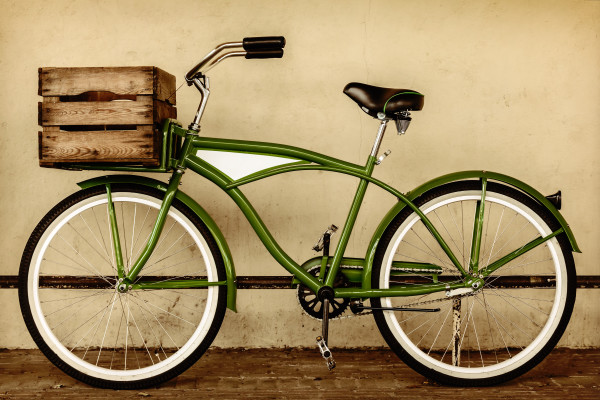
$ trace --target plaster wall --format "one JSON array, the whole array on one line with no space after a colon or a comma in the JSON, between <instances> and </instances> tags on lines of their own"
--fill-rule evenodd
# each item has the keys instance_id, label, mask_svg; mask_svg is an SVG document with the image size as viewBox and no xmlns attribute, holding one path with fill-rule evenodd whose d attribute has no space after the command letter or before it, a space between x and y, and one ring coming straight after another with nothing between
<instances>
[{"instance_id":1,"label":"plaster wall","mask_svg":"<svg viewBox=\"0 0 600 400\"><path fill-rule=\"evenodd\" d=\"M563 190L563 214L572 227L583 253L574 255L579 275L600 275L600 206L600 71L600 1L571 0L443 1L237 1L148 0L14 1L0 0L0 181L4 189L0 190L0 275L17 275L22 250L33 227L53 205L77 189L75 183L101 173L39 169L37 159L37 68L43 66L95 66L156 65L176 75L180 85L187 70L219 43L238 40L246 36L284 35L288 42L283 60L229 60L211 72L212 93L201 131L208 136L277 142L307 148L362 165L371 148L377 125L340 91L350 81L418 90L426 95L424 111L413 114L413 122L406 136L398 137L390 130L381 147L393 152L376 172L376 176L405 192L433 177L460 170L485 169L515 176L548 194ZM244 190L286 252L299 263L315 255L310 248L328 224L343 225L356 183L352 178L316 172L305 172L276 177L250 185ZM301 313L291 290L239 291L238 314L228 312L216 346L312 346L319 324ZM239 275L280 275L286 272L272 259L232 201L208 182L186 173L182 189L200 202L215 219L229 241ZM560 345L572 347L600 346L600 290L580 290L571 324ZM374 187L368 191L347 255L362 256L378 222L395 200ZM16 289L0 290L0 347L27 348L34 346L20 316ZM332 323L332 341L337 346L363 346L384 345L373 321L369 317ZM178 119L187 125L196 110L199 94L185 85L177 92Z\"/></svg>"}]
</instances>

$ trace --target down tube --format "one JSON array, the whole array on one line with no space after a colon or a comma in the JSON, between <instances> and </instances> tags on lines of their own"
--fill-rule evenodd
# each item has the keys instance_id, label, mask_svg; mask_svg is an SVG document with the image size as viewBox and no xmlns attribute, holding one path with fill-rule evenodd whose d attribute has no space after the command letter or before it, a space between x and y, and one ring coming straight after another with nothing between
<instances>
[{"instance_id":1,"label":"down tube","mask_svg":"<svg viewBox=\"0 0 600 400\"><path fill-rule=\"evenodd\" d=\"M232 181L219 171L199 158L194 156L190 156L186 158L186 166L195 172L205 177L223 189L234 201L243 213L269 252L284 268L303 282L308 287L316 293L324 285L305 270L285 253L274 239L256 211L249 201L239 188L225 189L225 186Z\"/></svg>"}]
</instances>

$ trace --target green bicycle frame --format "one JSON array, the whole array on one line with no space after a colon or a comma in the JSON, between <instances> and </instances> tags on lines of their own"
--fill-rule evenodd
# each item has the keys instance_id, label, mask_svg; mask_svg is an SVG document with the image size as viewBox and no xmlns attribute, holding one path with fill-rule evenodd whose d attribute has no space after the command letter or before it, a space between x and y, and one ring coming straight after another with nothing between
<instances>
[{"instance_id":1,"label":"green bicycle frame","mask_svg":"<svg viewBox=\"0 0 600 400\"><path fill-rule=\"evenodd\" d=\"M175 121L167 121L163 129L173 135L184 139L177 158L171 159L169 167L174 168L168 186L156 181L138 177L114 176L93 179L78 184L83 188L102 184L106 185L109 198L109 212L112 205L110 198L110 182L135 182L157 187L166 192L152 232L140 256L127 272L119 276L130 289L169 288L191 288L228 285L228 308L235 310L235 273L227 245L222 235L210 217L194 202L177 189L183 173L188 169L208 179L227 193L241 210L270 254L299 281L315 292L325 286L332 287L341 265L346 248L369 183L377 185L397 198L399 202L385 216L373 236L364 260L361 287L334 289L335 297L348 298L361 298L420 295L447 290L468 287L481 280L517 257L564 232L570 240L574 251L579 251L570 229L558 211L538 192L526 184L504 175L480 171L468 171L447 175L428 182L409 193L404 194L372 176L377 159L371 155L364 166L351 163L297 147L271 143L200 137L196 132L183 129ZM320 281L287 255L275 240L252 205L242 192L239 187L281 173L308 170L329 171L353 176L360 179L338 243L333 255L328 262L329 268L324 280ZM200 213L218 242L226 263L227 281L212 282L196 279L160 282L136 282L137 277L156 245L174 197L182 198ZM388 289L371 289L371 273L374 256L381 236L393 218L407 206L418 215L453 264L462 275L462 280L450 283L427 283L405 286L394 286ZM479 256L487 179L498 180L512 185L524 191L548 208L561 224L561 228L544 237L540 237L482 269L476 264ZM462 265L432 223L413 202L419 195L436 186L457 180L478 178L482 186L482 194L477 206L469 265ZM232 178L199 156L198 151L238 153L282 157L291 160L287 164L266 168L237 179ZM114 232L114 240L118 240L118 232ZM120 256L117 251L117 264Z\"/></svg>"}]
</instances>

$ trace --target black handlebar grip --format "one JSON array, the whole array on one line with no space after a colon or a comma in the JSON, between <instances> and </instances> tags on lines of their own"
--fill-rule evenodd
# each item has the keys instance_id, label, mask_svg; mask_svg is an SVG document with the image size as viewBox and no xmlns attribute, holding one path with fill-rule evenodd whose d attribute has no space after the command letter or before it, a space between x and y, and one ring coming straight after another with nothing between
<instances>
[{"instance_id":1,"label":"black handlebar grip","mask_svg":"<svg viewBox=\"0 0 600 400\"><path fill-rule=\"evenodd\" d=\"M282 48L277 50L262 50L248 51L245 56L246 59L256 59L277 58L282 58L283 56L283 52Z\"/></svg>"},{"instance_id":2,"label":"black handlebar grip","mask_svg":"<svg viewBox=\"0 0 600 400\"><path fill-rule=\"evenodd\" d=\"M286 42L284 36L270 36L268 37L248 37L243 39L243 46L244 50L248 51L269 50L273 50L284 49Z\"/></svg>"}]
</instances>

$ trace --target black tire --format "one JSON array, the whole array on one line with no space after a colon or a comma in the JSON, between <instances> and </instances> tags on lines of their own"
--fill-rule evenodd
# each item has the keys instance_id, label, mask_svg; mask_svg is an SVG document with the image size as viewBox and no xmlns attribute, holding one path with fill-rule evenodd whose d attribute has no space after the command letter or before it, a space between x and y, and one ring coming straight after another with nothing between
<instances>
[{"instance_id":1,"label":"black tire","mask_svg":"<svg viewBox=\"0 0 600 400\"><path fill-rule=\"evenodd\" d=\"M374 318L381 333L392 350L411 368L430 379L446 385L459 386L484 386L497 384L524 374L544 359L561 338L571 316L576 294L576 274L570 243L563 233L496 270L477 293L457 294L447 300L444 292L421 296L371 299L373 307L405 306L441 308L440 312L425 313L390 311L374 311ZM489 182L487 186L480 267L484 267L535 238L541 228L547 234L561 227L548 210L526 194L505 185ZM407 207L395 217L384 233L375 256L372 277L372 288L388 287L391 278L394 284L401 284L402 277L389 278L391 260L419 261L441 266L445 271L439 277L450 276L449 281L462 279L460 274L416 215ZM473 227L475 204L481 192L481 183L477 181L461 181L434 188L419 197L415 203L428 217L463 265L468 265ZM494 284L496 277L509 278L515 275L547 275L553 275L560 285L543 289L522 289ZM522 231L504 234L522 225ZM432 279L431 275L422 274L419 279ZM526 218L529 214L534 223Z\"/></svg>"},{"instance_id":2,"label":"black tire","mask_svg":"<svg viewBox=\"0 0 600 400\"><path fill-rule=\"evenodd\" d=\"M19 300L26 326L38 347L53 364L72 377L92 386L114 389L138 389L158 385L179 375L196 362L212 343L220 327L226 311L227 286L214 286L208 289L177 289L133 290L121 295L115 289L117 279L110 253L104 216L97 218L107 191L103 185L80 191L66 198L48 212L31 234L24 251L19 269ZM175 198L160 239L165 242L162 249L170 247L147 273L166 278L169 274L196 273L202 271L220 281L226 280L224 264L217 244L206 226L186 205ZM155 203L159 205L164 193L154 188L131 184L112 184L112 194L120 225L124 257L129 262L145 242L146 228L154 224ZM78 282L66 288L40 288L40 276L73 271L71 278L78 278L95 273L100 285L93 288L77 289ZM100 305L104 310L100 319L98 314L92 315L94 326L84 320ZM176 255L171 253L174 245L187 247ZM49 259L60 254L62 264ZM130 219L133 231L124 230ZM181 260L191 254L197 256L193 259ZM154 254L145 265L147 269L153 259ZM81 320L89 325L77 327ZM166 232L171 222L171 237ZM160 241L153 253L159 253ZM111 296L104 307L105 296ZM80 335L79 341L69 349ZM171 242L180 233L179 239Z\"/></svg>"}]
</instances>

